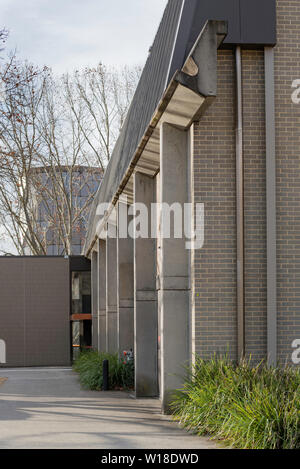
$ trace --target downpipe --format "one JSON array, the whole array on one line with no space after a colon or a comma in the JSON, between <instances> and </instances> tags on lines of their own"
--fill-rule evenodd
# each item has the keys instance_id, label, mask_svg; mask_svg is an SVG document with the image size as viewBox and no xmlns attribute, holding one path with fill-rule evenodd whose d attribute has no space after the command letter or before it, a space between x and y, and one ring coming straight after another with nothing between
<instances>
[{"instance_id":1,"label":"downpipe","mask_svg":"<svg viewBox=\"0 0 300 469\"><path fill-rule=\"evenodd\" d=\"M236 110L237 114L236 121L236 215L237 237L237 342L238 360L242 361L245 355L245 315L244 270L244 172L243 149L243 113L242 90L242 68L241 47L237 45L235 54L236 64L236 85L237 105Z\"/></svg>"}]
</instances>

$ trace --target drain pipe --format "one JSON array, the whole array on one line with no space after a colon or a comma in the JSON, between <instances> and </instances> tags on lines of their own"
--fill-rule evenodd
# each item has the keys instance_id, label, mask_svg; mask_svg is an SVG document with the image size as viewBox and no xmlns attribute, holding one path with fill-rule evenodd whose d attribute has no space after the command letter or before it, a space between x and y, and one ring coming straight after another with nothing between
<instances>
[{"instance_id":1,"label":"drain pipe","mask_svg":"<svg viewBox=\"0 0 300 469\"><path fill-rule=\"evenodd\" d=\"M245 355L245 325L244 302L244 174L243 151L243 118L242 95L242 70L241 47L237 45L236 50L236 74L237 92L236 147L236 214L237 236L237 330L237 339L238 359L239 361L243 359Z\"/></svg>"}]
</instances>

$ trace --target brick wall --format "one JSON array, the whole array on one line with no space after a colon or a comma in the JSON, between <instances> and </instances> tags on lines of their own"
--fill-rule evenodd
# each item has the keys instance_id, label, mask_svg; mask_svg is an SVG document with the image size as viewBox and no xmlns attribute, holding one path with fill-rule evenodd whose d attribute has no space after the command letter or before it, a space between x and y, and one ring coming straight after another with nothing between
<instances>
[{"instance_id":1,"label":"brick wall","mask_svg":"<svg viewBox=\"0 0 300 469\"><path fill-rule=\"evenodd\" d=\"M265 91L264 68L264 51L242 51L243 113L244 159L244 211L245 229L244 234L245 250L245 347L247 356L251 356L254 363L259 362L267 356L267 317L266 234L266 159L265 136Z\"/></svg>"},{"instance_id":2,"label":"brick wall","mask_svg":"<svg viewBox=\"0 0 300 469\"><path fill-rule=\"evenodd\" d=\"M235 100L234 55L232 51L219 51L218 88L218 98L195 127L194 150L194 171L195 203L205 203L205 243L203 249L195 251L195 349L202 357L207 358L214 352L229 352L230 356L235 359L237 354L236 337L237 326L236 321L236 234L235 199L236 195L235 182Z\"/></svg>"},{"instance_id":3,"label":"brick wall","mask_svg":"<svg viewBox=\"0 0 300 469\"><path fill-rule=\"evenodd\" d=\"M205 242L203 250L195 252L195 351L207 359L213 352L227 351L236 359L237 323L236 312L236 237L235 142L235 68L234 53L230 51L219 51L218 78L219 86L217 99L199 123L195 124L194 155L194 201L205 204ZM277 191L278 327L278 358L281 364L291 363L292 349L291 344L296 339L300 339L300 105L292 104L292 81L300 78L300 0L277 0L277 23L278 43L275 49ZM245 336L246 354L252 356L254 363L267 356L266 244L265 99L264 66L264 51L247 50L242 53L245 205Z\"/></svg>"},{"instance_id":4,"label":"brick wall","mask_svg":"<svg viewBox=\"0 0 300 469\"><path fill-rule=\"evenodd\" d=\"M5 366L10 367L35 366L70 366L70 326L69 261L63 258L49 257L0 257L0 289L1 293L0 312L0 338L6 342L7 362Z\"/></svg>"},{"instance_id":5,"label":"brick wall","mask_svg":"<svg viewBox=\"0 0 300 469\"><path fill-rule=\"evenodd\" d=\"M195 202L205 203L205 247L195 255L195 318L196 340L195 349L200 355L206 358L215 352L229 352L233 359L237 357L236 270L236 218L235 143L236 112L235 63L234 51L220 51L218 62L218 97L208 112L195 127L194 176ZM246 353L256 362L264 358L267 352L266 335L267 317L266 306L266 205L265 156L264 57L262 51L243 51L242 56L244 143L245 235L245 335Z\"/></svg>"},{"instance_id":6,"label":"brick wall","mask_svg":"<svg viewBox=\"0 0 300 469\"><path fill-rule=\"evenodd\" d=\"M290 363L292 351L291 345L294 339L300 339L300 105L293 104L291 97L293 80L300 79L300 2L296 0L277 0L277 36L278 42L275 51L276 102L277 194L277 232L278 246L277 250L278 270L278 356L281 363Z\"/></svg>"}]
</instances>

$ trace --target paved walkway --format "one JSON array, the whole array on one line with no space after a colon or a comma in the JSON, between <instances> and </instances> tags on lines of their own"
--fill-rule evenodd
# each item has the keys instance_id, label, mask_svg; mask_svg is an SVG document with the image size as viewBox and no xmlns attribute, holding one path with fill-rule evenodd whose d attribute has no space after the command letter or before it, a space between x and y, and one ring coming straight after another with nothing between
<instances>
[{"instance_id":1,"label":"paved walkway","mask_svg":"<svg viewBox=\"0 0 300 469\"><path fill-rule=\"evenodd\" d=\"M78 377L71 369L65 368L27 369L0 369L0 376L9 378L0 387L0 449L9 448L61 448L122 449L126 448L157 449L215 449L215 445L207 439L190 435L167 418L159 414L158 400L134 400L126 393L116 392L102 393L82 390L78 382Z\"/></svg>"}]
</instances>

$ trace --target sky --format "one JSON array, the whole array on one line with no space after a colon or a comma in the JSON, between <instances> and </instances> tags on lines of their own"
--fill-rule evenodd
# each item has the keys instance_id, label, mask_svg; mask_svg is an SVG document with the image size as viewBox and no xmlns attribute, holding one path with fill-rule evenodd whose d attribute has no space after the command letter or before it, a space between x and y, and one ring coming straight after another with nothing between
<instances>
[{"instance_id":1,"label":"sky","mask_svg":"<svg viewBox=\"0 0 300 469\"><path fill-rule=\"evenodd\" d=\"M0 0L0 25L6 27L10 32L10 37L6 49L17 49L20 56L38 65L46 65L51 67L55 73L59 74L88 66L94 66L100 61L108 65L127 65L144 64L164 10L167 0Z\"/></svg>"}]
</instances>

